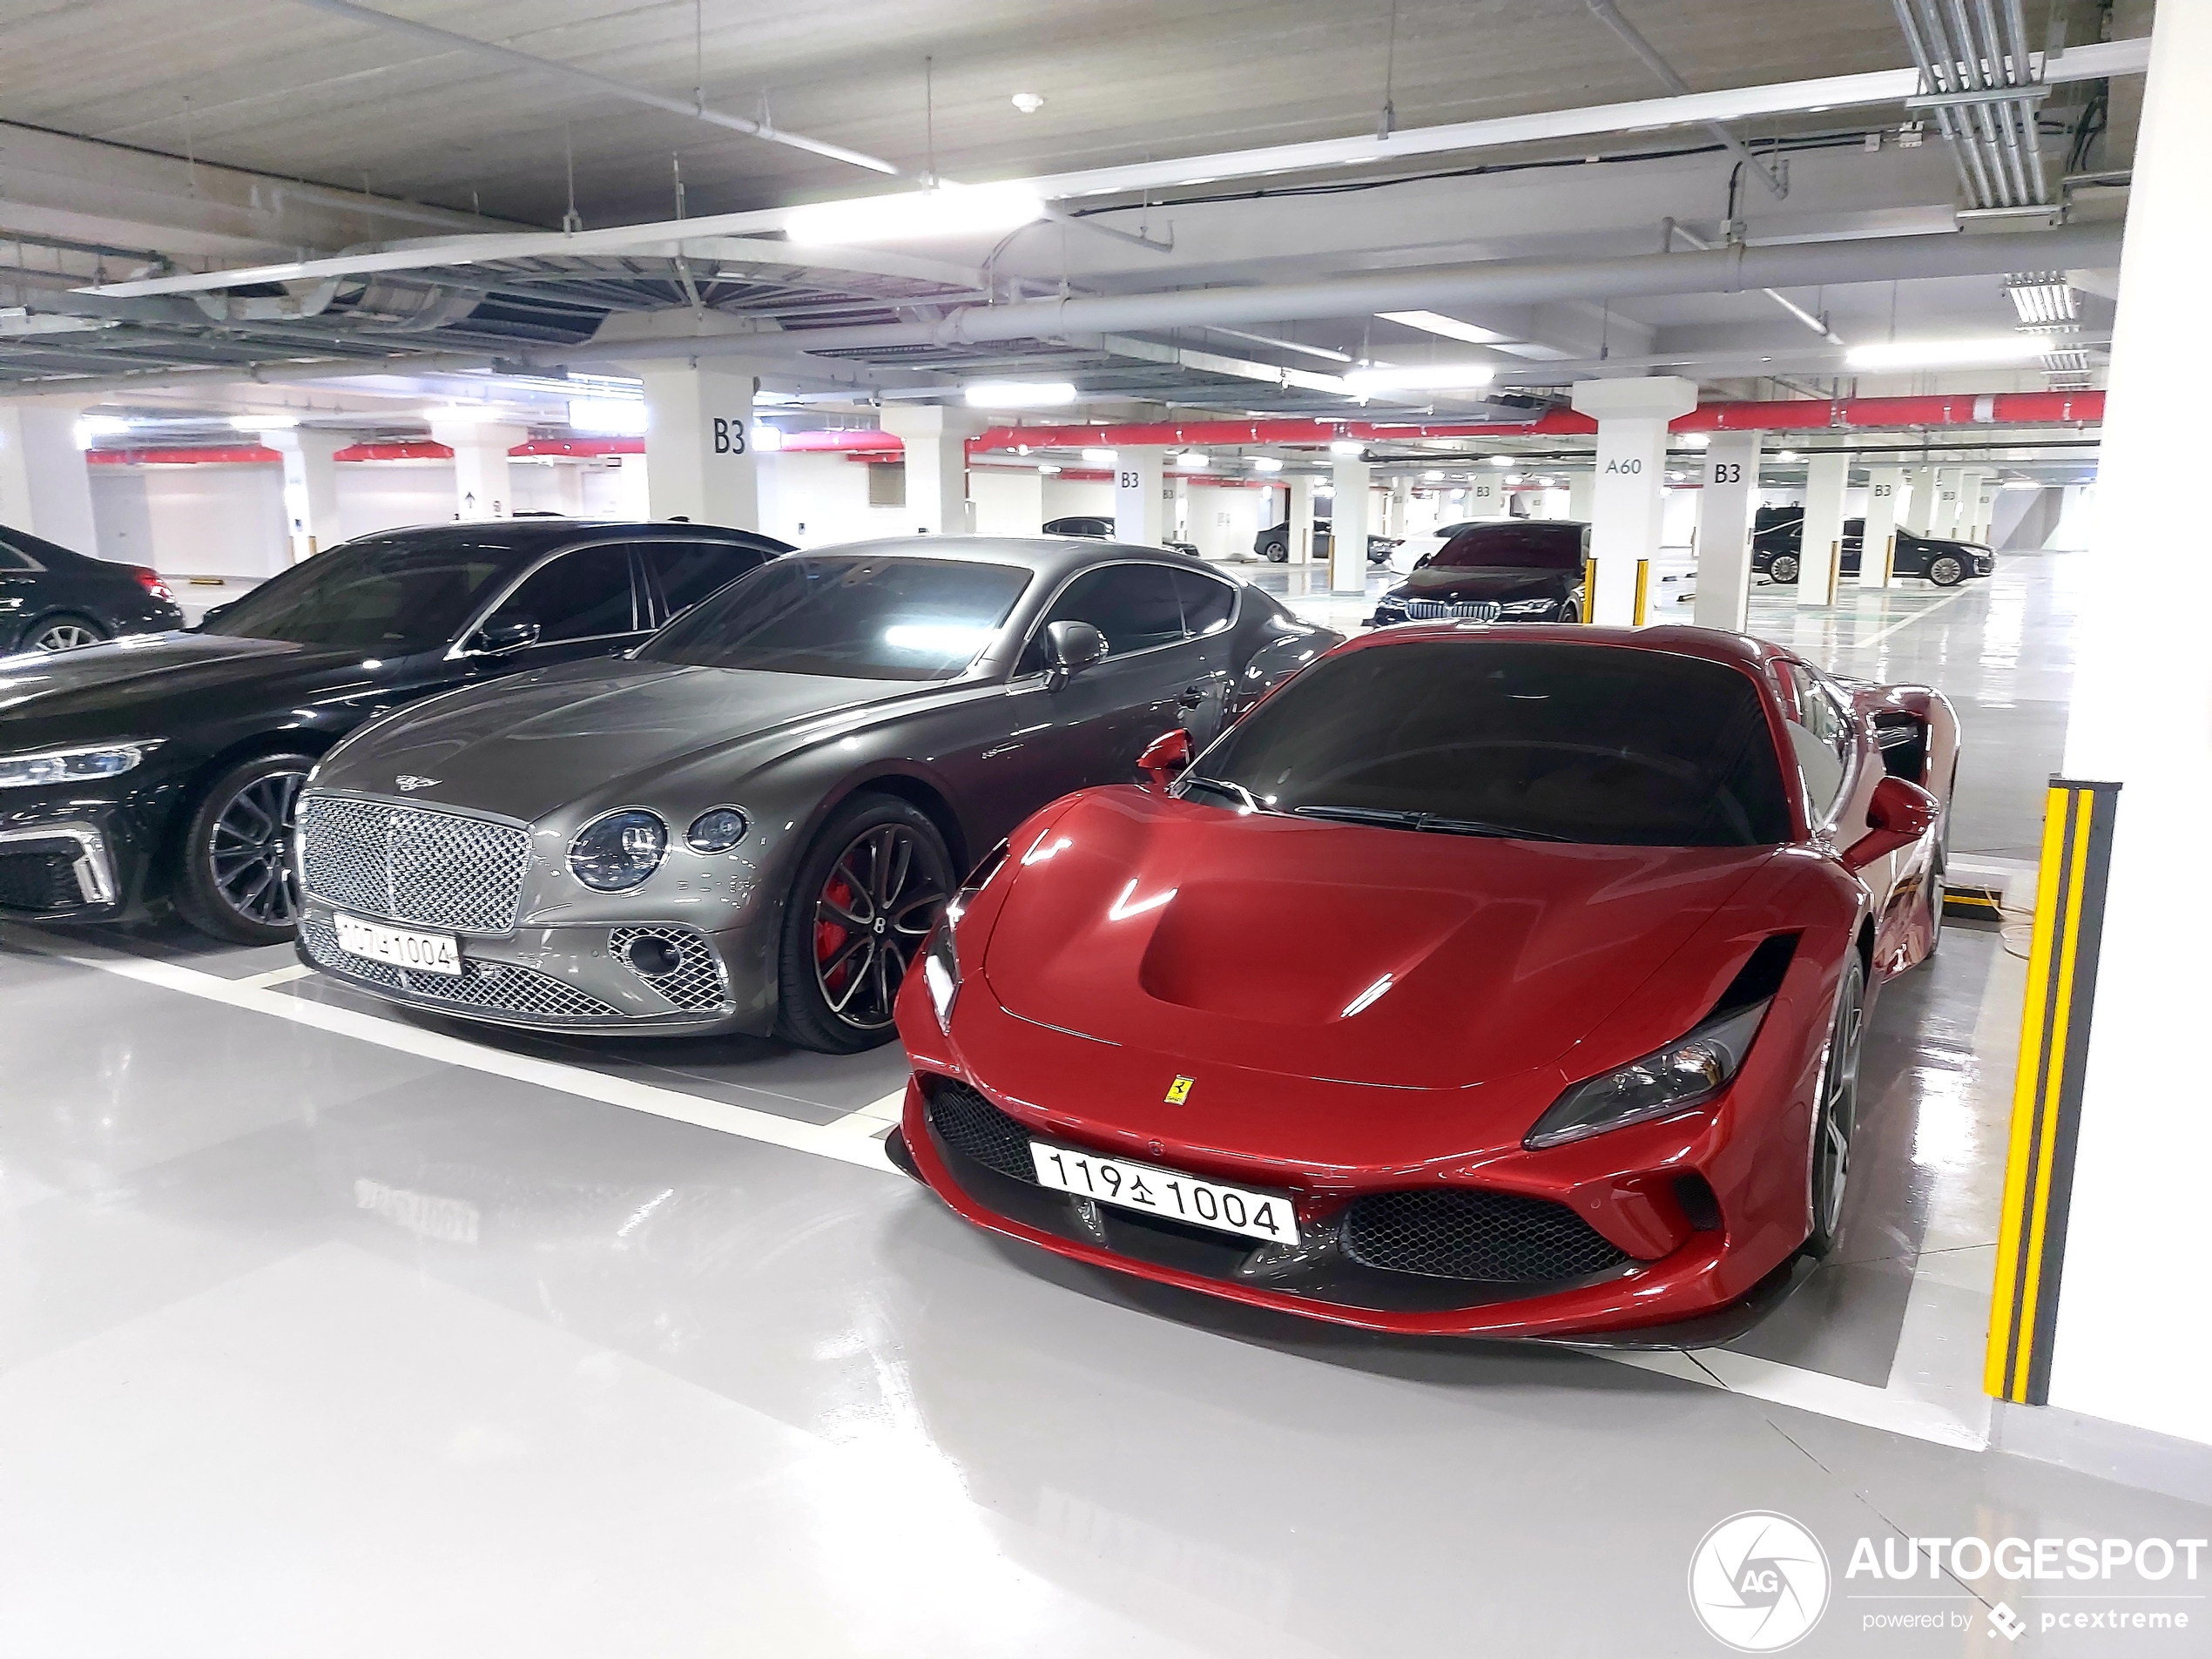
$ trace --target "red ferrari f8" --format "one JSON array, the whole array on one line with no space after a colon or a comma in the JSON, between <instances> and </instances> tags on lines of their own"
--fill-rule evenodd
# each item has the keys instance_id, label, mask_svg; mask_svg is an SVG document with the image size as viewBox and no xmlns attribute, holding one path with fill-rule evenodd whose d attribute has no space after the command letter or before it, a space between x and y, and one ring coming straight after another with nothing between
<instances>
[{"instance_id":1,"label":"red ferrari f8","mask_svg":"<svg viewBox=\"0 0 2212 1659\"><path fill-rule=\"evenodd\" d=\"M1720 631L1458 624L1401 627L1339 646L1274 692L1195 759L1179 732L1147 752L1150 783L1086 790L1039 812L975 872L901 991L898 1023L915 1069L893 1155L968 1221L1069 1257L1242 1301L1391 1332L1570 1337L1639 1332L1733 1308L1836 1240L1855 1136L1861 1034L1878 987L1932 951L1941 921L1945 806L1957 754L1952 711L1930 689L1837 682L1783 649Z\"/></svg>"}]
</instances>

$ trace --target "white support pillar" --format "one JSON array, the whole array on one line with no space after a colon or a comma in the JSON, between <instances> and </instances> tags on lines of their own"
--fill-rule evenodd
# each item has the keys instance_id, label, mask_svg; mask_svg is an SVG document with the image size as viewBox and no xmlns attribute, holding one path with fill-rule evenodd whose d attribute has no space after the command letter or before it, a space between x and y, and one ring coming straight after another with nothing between
<instances>
[{"instance_id":1,"label":"white support pillar","mask_svg":"<svg viewBox=\"0 0 2212 1659\"><path fill-rule=\"evenodd\" d=\"M880 415L882 428L899 436L905 444L906 523L917 533L961 535L972 533L974 523L968 496L966 442L989 428L988 415L963 408L887 403Z\"/></svg>"},{"instance_id":2,"label":"white support pillar","mask_svg":"<svg viewBox=\"0 0 2212 1659\"><path fill-rule=\"evenodd\" d=\"M1165 450L1162 448L1123 445L1117 450L1114 501L1116 541L1135 545L1158 546L1167 538L1163 520L1163 472Z\"/></svg>"},{"instance_id":3,"label":"white support pillar","mask_svg":"<svg viewBox=\"0 0 2212 1659\"><path fill-rule=\"evenodd\" d=\"M461 414L433 413L429 419L433 440L453 449L455 476L455 519L465 523L507 517L514 503L508 450L528 438L528 428L475 419Z\"/></svg>"},{"instance_id":4,"label":"white support pillar","mask_svg":"<svg viewBox=\"0 0 2212 1659\"><path fill-rule=\"evenodd\" d=\"M351 435L312 428L271 430L261 435L263 443L282 456L284 499L290 562L297 563L341 541L334 454L352 442Z\"/></svg>"},{"instance_id":5,"label":"white support pillar","mask_svg":"<svg viewBox=\"0 0 2212 1659\"><path fill-rule=\"evenodd\" d=\"M1474 475L1467 490L1463 516L1469 519L1486 519L1503 517L1508 513L1508 499L1503 482L1504 473L1494 470L1487 470Z\"/></svg>"},{"instance_id":6,"label":"white support pillar","mask_svg":"<svg viewBox=\"0 0 2212 1659\"><path fill-rule=\"evenodd\" d=\"M584 517L584 467L581 464L563 462L555 463L551 469L558 510L565 516L572 517Z\"/></svg>"},{"instance_id":7,"label":"white support pillar","mask_svg":"<svg viewBox=\"0 0 2212 1659\"><path fill-rule=\"evenodd\" d=\"M1998 485L1993 471L1978 469L1970 480L1971 520L1967 528L1962 531L1960 539L1986 545L1990 540Z\"/></svg>"},{"instance_id":8,"label":"white support pillar","mask_svg":"<svg viewBox=\"0 0 2212 1659\"><path fill-rule=\"evenodd\" d=\"M1705 456L1705 473L1698 506L1694 620L1697 625L1742 632L1746 626L1751 577L1751 546L1763 432L1716 433Z\"/></svg>"},{"instance_id":9,"label":"white support pillar","mask_svg":"<svg viewBox=\"0 0 2212 1659\"><path fill-rule=\"evenodd\" d=\"M1923 465L1910 469L1907 478L1907 496L1898 526L1901 530L1917 536L1927 536L1933 521L1939 492L1938 469Z\"/></svg>"},{"instance_id":10,"label":"white support pillar","mask_svg":"<svg viewBox=\"0 0 2212 1659\"><path fill-rule=\"evenodd\" d=\"M1871 469L1867 505L1861 543L1861 559L1857 584L1863 588L1883 588L1893 585L1893 551L1900 510L1907 493L1906 469L1898 466L1880 466Z\"/></svg>"},{"instance_id":11,"label":"white support pillar","mask_svg":"<svg viewBox=\"0 0 2212 1659\"><path fill-rule=\"evenodd\" d=\"M1289 564L1305 566L1312 562L1314 536L1314 503L1316 478L1311 474L1294 475L1289 482L1286 529L1286 550Z\"/></svg>"},{"instance_id":12,"label":"white support pillar","mask_svg":"<svg viewBox=\"0 0 2212 1659\"><path fill-rule=\"evenodd\" d=\"M1392 481L1389 487L1388 503L1383 534L1387 536L1402 539L1406 534L1411 504L1412 482L1409 477L1401 476Z\"/></svg>"},{"instance_id":13,"label":"white support pillar","mask_svg":"<svg viewBox=\"0 0 2212 1659\"><path fill-rule=\"evenodd\" d=\"M1335 594L1364 595L1367 571L1366 542L1369 531L1371 468L1357 457L1339 457L1334 464L1329 590Z\"/></svg>"},{"instance_id":14,"label":"white support pillar","mask_svg":"<svg viewBox=\"0 0 2212 1659\"><path fill-rule=\"evenodd\" d=\"M1189 475L1178 472L1169 475L1163 483L1163 518L1166 532L1163 540L1190 541L1189 528L1191 523L1190 501L1190 478Z\"/></svg>"},{"instance_id":15,"label":"white support pillar","mask_svg":"<svg viewBox=\"0 0 2212 1659\"><path fill-rule=\"evenodd\" d=\"M2212 6L2161 5L2154 17L2121 267L2091 550L2100 574L2139 567L2147 550L2161 550L2149 603L2141 584L2107 577L2078 583L2074 672L2063 765L2067 779L2120 785L2081 833L2112 834L2100 940L2084 907L2079 961L2071 934L2062 932L2069 974L2094 966L2094 1009L2077 1008L2065 1033L2066 1083L2080 1090L2070 1205L2048 1223L2064 1239L2049 1391L2054 1418L2074 1414L2192 1442L2212 1445L2212 1390L2205 1386L2205 1322L2176 1311L2201 1304L2205 1170L2212 1166L2212 1115L2191 1054L2212 1000L2212 959L2187 921L2212 816L2212 652L2205 649L2206 618L2212 616L2212 557L2178 529L2192 479L2202 476L2203 359L2186 343L2200 336L2212 204ZM2114 1454L2178 1467L2174 1451L2103 1431ZM2045 890L2060 873L2047 832ZM2071 1128L2061 1116L2055 1138L2062 1149Z\"/></svg>"},{"instance_id":16,"label":"white support pillar","mask_svg":"<svg viewBox=\"0 0 2212 1659\"><path fill-rule=\"evenodd\" d=\"M83 405L51 400L22 400L0 403L0 521L74 551L97 556L98 545L87 461L77 441L76 427Z\"/></svg>"},{"instance_id":17,"label":"white support pillar","mask_svg":"<svg viewBox=\"0 0 2212 1659\"><path fill-rule=\"evenodd\" d=\"M1591 558L1595 567L1595 590L1588 596L1588 619L1603 625L1640 624L1638 593L1660 551L1668 421L1696 408L1697 386L1687 379L1663 376L1581 381L1571 388L1574 408L1598 421L1596 465L1591 509Z\"/></svg>"},{"instance_id":18,"label":"white support pillar","mask_svg":"<svg viewBox=\"0 0 2212 1659\"><path fill-rule=\"evenodd\" d=\"M647 411L645 442L646 481L650 515L656 520L680 519L754 530L762 528L760 489L753 427L753 398L759 384L758 365L718 359L711 368L650 362L638 364Z\"/></svg>"},{"instance_id":19,"label":"white support pillar","mask_svg":"<svg viewBox=\"0 0 2212 1659\"><path fill-rule=\"evenodd\" d=\"M1593 472L1577 472L1568 475L1567 517L1569 521L1588 523L1594 521L1596 475Z\"/></svg>"},{"instance_id":20,"label":"white support pillar","mask_svg":"<svg viewBox=\"0 0 2212 1659\"><path fill-rule=\"evenodd\" d=\"M1956 537L1961 511L1963 469L1957 468L1936 469L1935 496L1926 534L1939 540Z\"/></svg>"},{"instance_id":21,"label":"white support pillar","mask_svg":"<svg viewBox=\"0 0 2212 1659\"><path fill-rule=\"evenodd\" d=\"M1828 607L1836 600L1850 457L1846 451L1815 451L1809 458L1796 604L1802 607Z\"/></svg>"}]
</instances>

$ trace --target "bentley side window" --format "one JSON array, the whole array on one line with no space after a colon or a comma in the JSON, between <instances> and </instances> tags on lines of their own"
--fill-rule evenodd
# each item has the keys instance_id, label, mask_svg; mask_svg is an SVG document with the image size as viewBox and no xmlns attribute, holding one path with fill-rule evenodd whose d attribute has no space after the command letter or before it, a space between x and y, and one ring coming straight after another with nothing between
<instances>
[{"instance_id":1,"label":"bentley side window","mask_svg":"<svg viewBox=\"0 0 2212 1659\"><path fill-rule=\"evenodd\" d=\"M1143 563L1123 563L1096 569L1074 580L1054 604L1039 628L1061 620L1079 620L1095 625L1108 640L1109 657L1124 657L1135 652L1179 641L1184 636L1183 613L1170 570L1163 566Z\"/></svg>"},{"instance_id":2,"label":"bentley side window","mask_svg":"<svg viewBox=\"0 0 2212 1659\"><path fill-rule=\"evenodd\" d=\"M577 641L632 632L637 626L628 548L621 543L582 548L561 555L528 577L487 623L487 630L514 620L536 623L538 644Z\"/></svg>"}]
</instances>

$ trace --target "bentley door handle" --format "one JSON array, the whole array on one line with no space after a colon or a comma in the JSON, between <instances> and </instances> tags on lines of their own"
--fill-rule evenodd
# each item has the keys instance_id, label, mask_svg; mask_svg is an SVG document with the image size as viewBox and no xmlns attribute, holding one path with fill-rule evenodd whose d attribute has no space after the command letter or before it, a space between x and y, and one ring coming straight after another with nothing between
<instances>
[{"instance_id":1,"label":"bentley door handle","mask_svg":"<svg viewBox=\"0 0 2212 1659\"><path fill-rule=\"evenodd\" d=\"M1190 710L1197 707L1204 702L1205 696L1205 687L1201 685L1192 685L1185 687L1176 701L1179 709Z\"/></svg>"}]
</instances>

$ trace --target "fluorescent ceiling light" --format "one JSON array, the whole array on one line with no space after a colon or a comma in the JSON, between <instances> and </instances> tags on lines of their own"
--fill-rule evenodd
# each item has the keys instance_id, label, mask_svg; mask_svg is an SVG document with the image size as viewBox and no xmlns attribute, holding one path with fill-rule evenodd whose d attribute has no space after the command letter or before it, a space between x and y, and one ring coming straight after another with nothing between
<instances>
[{"instance_id":1,"label":"fluorescent ceiling light","mask_svg":"<svg viewBox=\"0 0 2212 1659\"><path fill-rule=\"evenodd\" d=\"M229 417L229 424L235 429L246 432L261 432L292 429L299 425L298 416L289 415L239 415Z\"/></svg>"},{"instance_id":2,"label":"fluorescent ceiling light","mask_svg":"<svg viewBox=\"0 0 2212 1659\"><path fill-rule=\"evenodd\" d=\"M785 435L781 430L763 421L757 422L751 435L752 447L756 452L765 453L779 452L785 446Z\"/></svg>"},{"instance_id":3,"label":"fluorescent ceiling light","mask_svg":"<svg viewBox=\"0 0 2212 1659\"><path fill-rule=\"evenodd\" d=\"M1042 108L1045 101L1043 97L1034 92L1018 91L1011 95L1010 103L1022 113L1033 114Z\"/></svg>"},{"instance_id":4,"label":"fluorescent ceiling light","mask_svg":"<svg viewBox=\"0 0 2212 1659\"><path fill-rule=\"evenodd\" d=\"M86 415L73 422L72 434L75 447L80 450L89 450L97 438L127 433L132 428L132 422L121 417L104 415Z\"/></svg>"},{"instance_id":5,"label":"fluorescent ceiling light","mask_svg":"<svg viewBox=\"0 0 2212 1659\"><path fill-rule=\"evenodd\" d=\"M968 384L964 389L965 401L972 407L1018 408L1062 406L1074 401L1077 395L1076 388L1069 382L1023 381L980 381Z\"/></svg>"},{"instance_id":6,"label":"fluorescent ceiling light","mask_svg":"<svg viewBox=\"0 0 2212 1659\"><path fill-rule=\"evenodd\" d=\"M1059 464L1048 462L1038 462L1037 470L1042 475L1057 475L1063 469Z\"/></svg>"},{"instance_id":7,"label":"fluorescent ceiling light","mask_svg":"<svg viewBox=\"0 0 2212 1659\"><path fill-rule=\"evenodd\" d=\"M568 423L574 431L591 434L632 435L644 434L647 428L647 408L642 399L581 398L570 400L568 404Z\"/></svg>"},{"instance_id":8,"label":"fluorescent ceiling light","mask_svg":"<svg viewBox=\"0 0 2212 1659\"><path fill-rule=\"evenodd\" d=\"M1087 448L1081 451L1082 460L1088 465L1096 467L1112 467L1117 460L1117 452L1113 448Z\"/></svg>"},{"instance_id":9,"label":"fluorescent ceiling light","mask_svg":"<svg viewBox=\"0 0 2212 1659\"><path fill-rule=\"evenodd\" d=\"M1703 432L1693 432L1681 435L1681 441L1685 447L1695 449L1703 449L1708 448L1710 442L1710 435Z\"/></svg>"},{"instance_id":10,"label":"fluorescent ceiling light","mask_svg":"<svg viewBox=\"0 0 2212 1659\"><path fill-rule=\"evenodd\" d=\"M1487 364L1433 363L1422 365L1376 365L1348 372L1344 377L1348 388L1357 395L1391 390L1470 388L1487 387L1494 377L1494 369Z\"/></svg>"},{"instance_id":11,"label":"fluorescent ceiling light","mask_svg":"<svg viewBox=\"0 0 2212 1659\"><path fill-rule=\"evenodd\" d=\"M1804 458L1800 453L1793 450L1784 449L1777 453L1775 458L1778 462L1785 463L1796 463Z\"/></svg>"},{"instance_id":12,"label":"fluorescent ceiling light","mask_svg":"<svg viewBox=\"0 0 2212 1659\"><path fill-rule=\"evenodd\" d=\"M1269 456L1253 457L1252 464L1256 470L1264 473L1274 473L1280 472L1282 469L1281 460Z\"/></svg>"},{"instance_id":13,"label":"fluorescent ceiling light","mask_svg":"<svg viewBox=\"0 0 2212 1659\"><path fill-rule=\"evenodd\" d=\"M1045 204L1032 192L1017 185L943 185L933 190L814 205L792 210L785 221L786 233L792 241L814 245L837 245L926 238L943 238L971 233L1007 231L1042 218Z\"/></svg>"},{"instance_id":14,"label":"fluorescent ceiling light","mask_svg":"<svg viewBox=\"0 0 2212 1659\"><path fill-rule=\"evenodd\" d=\"M2078 318L2078 304L2074 291L2062 273L2033 274L2013 279L2006 284L2006 292L2014 305L2020 324L2046 326L2071 322Z\"/></svg>"},{"instance_id":15,"label":"fluorescent ceiling light","mask_svg":"<svg viewBox=\"0 0 2212 1659\"><path fill-rule=\"evenodd\" d=\"M1927 368L1951 366L1966 367L2021 362L2041 355L2048 343L2038 337L2011 334L1981 337L1895 342L1853 347L1847 354L1846 363L1849 368L1865 370Z\"/></svg>"},{"instance_id":16,"label":"fluorescent ceiling light","mask_svg":"<svg viewBox=\"0 0 2212 1659\"><path fill-rule=\"evenodd\" d=\"M1381 319L1438 335L1477 344L1494 345L1507 341L1511 337L1501 333L1440 314L1427 311L1403 311L1377 314Z\"/></svg>"},{"instance_id":17,"label":"fluorescent ceiling light","mask_svg":"<svg viewBox=\"0 0 2212 1659\"><path fill-rule=\"evenodd\" d=\"M1204 469L1211 465L1210 456L1204 452L1194 450L1181 452L1176 458L1177 465L1187 469Z\"/></svg>"},{"instance_id":18,"label":"fluorescent ceiling light","mask_svg":"<svg viewBox=\"0 0 2212 1659\"><path fill-rule=\"evenodd\" d=\"M1360 441L1340 439L1331 442L1329 447L1331 453L1341 456L1357 456L1365 453L1366 445Z\"/></svg>"},{"instance_id":19,"label":"fluorescent ceiling light","mask_svg":"<svg viewBox=\"0 0 2212 1659\"><path fill-rule=\"evenodd\" d=\"M1440 471L1433 470L1425 472L1422 476L1424 482L1440 482L1446 475Z\"/></svg>"},{"instance_id":20,"label":"fluorescent ceiling light","mask_svg":"<svg viewBox=\"0 0 2212 1659\"><path fill-rule=\"evenodd\" d=\"M1510 455L1496 454L1487 457L1487 464L1498 467L1511 467L1514 462L1515 457Z\"/></svg>"},{"instance_id":21,"label":"fluorescent ceiling light","mask_svg":"<svg viewBox=\"0 0 2212 1659\"><path fill-rule=\"evenodd\" d=\"M1507 486L1517 485L1523 482L1521 475L1517 473L1508 473L1503 481Z\"/></svg>"}]
</instances>

